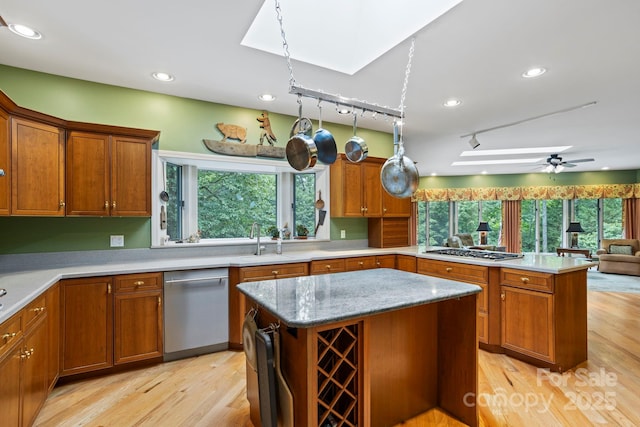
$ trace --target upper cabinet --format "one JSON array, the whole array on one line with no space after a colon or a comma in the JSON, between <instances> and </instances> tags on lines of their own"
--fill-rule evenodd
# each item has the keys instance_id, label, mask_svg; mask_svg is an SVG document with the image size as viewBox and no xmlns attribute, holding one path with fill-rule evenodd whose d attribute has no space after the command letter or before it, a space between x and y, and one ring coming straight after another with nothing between
<instances>
[{"instance_id":1,"label":"upper cabinet","mask_svg":"<svg viewBox=\"0 0 640 427\"><path fill-rule=\"evenodd\" d=\"M382 189L380 181L380 171L383 159L368 158L359 163L353 163L347 160L344 154L340 154L334 164L330 166L331 215L337 217L378 217L382 215Z\"/></svg>"},{"instance_id":2,"label":"upper cabinet","mask_svg":"<svg viewBox=\"0 0 640 427\"><path fill-rule=\"evenodd\" d=\"M67 215L112 216L151 216L151 147L152 141L148 139L86 132L71 131L67 141Z\"/></svg>"},{"instance_id":3,"label":"upper cabinet","mask_svg":"<svg viewBox=\"0 0 640 427\"><path fill-rule=\"evenodd\" d=\"M340 154L335 163L331 165L330 173L331 203L331 215L335 217L367 217L371 218L388 217L409 217L411 212L411 203L410 198L400 199L389 195L382 187L380 176L380 172L385 159L370 157L359 163L353 163L347 160L344 154Z\"/></svg>"},{"instance_id":4,"label":"upper cabinet","mask_svg":"<svg viewBox=\"0 0 640 427\"><path fill-rule=\"evenodd\" d=\"M0 215L51 216L151 216L151 156L152 144L159 138L159 132L155 131L87 123L67 121L18 106L0 91L0 168L5 174L0 173Z\"/></svg>"},{"instance_id":5,"label":"upper cabinet","mask_svg":"<svg viewBox=\"0 0 640 427\"><path fill-rule=\"evenodd\" d=\"M64 130L57 127L31 120L16 118L12 118L11 135L12 169L10 178L12 190L11 203L11 214L16 215L41 216L64 216L65 210L64 168L65 161L64 150Z\"/></svg>"}]
</instances>

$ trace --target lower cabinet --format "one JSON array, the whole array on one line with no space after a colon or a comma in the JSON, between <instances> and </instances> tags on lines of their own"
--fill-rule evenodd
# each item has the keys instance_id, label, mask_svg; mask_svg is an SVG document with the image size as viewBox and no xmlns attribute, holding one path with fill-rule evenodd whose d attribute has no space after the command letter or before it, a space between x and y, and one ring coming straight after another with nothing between
<instances>
[{"instance_id":1,"label":"lower cabinet","mask_svg":"<svg viewBox=\"0 0 640 427\"><path fill-rule=\"evenodd\" d=\"M555 360L554 348L553 307L553 299L551 294L506 286L501 286L502 308L502 347L543 360L550 362Z\"/></svg>"},{"instance_id":2,"label":"lower cabinet","mask_svg":"<svg viewBox=\"0 0 640 427\"><path fill-rule=\"evenodd\" d=\"M162 273L153 273L64 280L61 283L61 295L62 317L61 339L62 347L61 376L93 371L124 363L162 357Z\"/></svg>"},{"instance_id":3,"label":"lower cabinet","mask_svg":"<svg viewBox=\"0 0 640 427\"><path fill-rule=\"evenodd\" d=\"M49 344L47 307L45 295L44 294L0 326L0 418L2 425L13 426L30 426L45 400L48 393L49 377L48 364L50 348Z\"/></svg>"}]
</instances>

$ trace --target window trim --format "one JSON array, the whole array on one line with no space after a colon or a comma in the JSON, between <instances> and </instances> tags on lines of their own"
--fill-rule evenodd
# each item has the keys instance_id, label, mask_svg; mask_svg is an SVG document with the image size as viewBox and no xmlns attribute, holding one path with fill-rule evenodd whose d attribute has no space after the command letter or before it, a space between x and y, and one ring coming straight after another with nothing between
<instances>
[{"instance_id":1,"label":"window trim","mask_svg":"<svg viewBox=\"0 0 640 427\"><path fill-rule=\"evenodd\" d=\"M292 184L292 180L287 179L289 173L316 173L316 191L322 191L326 209L325 226L319 228L318 235L310 239L316 241L330 241L330 204L329 165L318 164L310 171L298 171L292 168L286 161L257 158L248 158L162 150L152 150L152 190L151 247L167 247L161 243L166 235L166 230L161 230L159 215L162 202L158 196L164 187L163 182L163 169L166 162L183 165L184 189L184 201L197 199L197 186L193 183L197 181L197 168L240 172L275 173L279 184L283 189L287 182ZM293 209L292 205L293 195L279 191L277 198L277 206L278 224L289 223L291 230L293 222ZM255 244L255 239L246 238L228 239L204 239L197 243L191 243L180 245L171 244L170 247L217 246L223 246L249 244ZM197 232L197 203L195 207L185 203L183 218L183 231L185 237ZM291 239L286 244L306 241ZM266 232L266 227L262 230L263 238ZM264 239L264 243L269 243L271 239ZM316 209L316 224L319 213Z\"/></svg>"}]
</instances>

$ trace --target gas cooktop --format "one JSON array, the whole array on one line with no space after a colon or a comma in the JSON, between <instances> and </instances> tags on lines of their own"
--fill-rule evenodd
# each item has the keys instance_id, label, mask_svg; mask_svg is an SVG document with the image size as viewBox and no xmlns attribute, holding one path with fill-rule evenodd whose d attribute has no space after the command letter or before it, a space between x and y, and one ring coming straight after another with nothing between
<instances>
[{"instance_id":1,"label":"gas cooktop","mask_svg":"<svg viewBox=\"0 0 640 427\"><path fill-rule=\"evenodd\" d=\"M434 254L456 256L492 260L504 260L522 258L523 254L503 252L496 252L490 251L455 248L446 249L428 250L423 253L430 253Z\"/></svg>"}]
</instances>

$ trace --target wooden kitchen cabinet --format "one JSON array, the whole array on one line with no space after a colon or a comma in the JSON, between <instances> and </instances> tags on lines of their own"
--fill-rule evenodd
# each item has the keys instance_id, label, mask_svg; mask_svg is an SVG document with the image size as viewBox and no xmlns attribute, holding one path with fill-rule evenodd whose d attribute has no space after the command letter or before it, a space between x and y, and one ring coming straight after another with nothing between
<instances>
[{"instance_id":1,"label":"wooden kitchen cabinet","mask_svg":"<svg viewBox=\"0 0 640 427\"><path fill-rule=\"evenodd\" d=\"M68 193L66 214L70 216L82 215L97 216L151 216L151 139L129 137L87 132L72 131L69 135L66 152L67 164L67 189Z\"/></svg>"},{"instance_id":2,"label":"wooden kitchen cabinet","mask_svg":"<svg viewBox=\"0 0 640 427\"><path fill-rule=\"evenodd\" d=\"M11 169L11 185L12 189L11 204L11 215L40 216L64 216L65 210L65 180L64 129L30 120L17 118L12 118L11 139L12 164Z\"/></svg>"},{"instance_id":3,"label":"wooden kitchen cabinet","mask_svg":"<svg viewBox=\"0 0 640 427\"><path fill-rule=\"evenodd\" d=\"M4 171L4 175L0 177L0 215L10 215L10 210L11 188L10 186L11 166L11 157L9 136L10 124L9 115L4 110L0 109L0 170Z\"/></svg>"},{"instance_id":4,"label":"wooden kitchen cabinet","mask_svg":"<svg viewBox=\"0 0 640 427\"><path fill-rule=\"evenodd\" d=\"M48 289L45 295L45 302L47 310L47 328L49 352L48 355L48 369L47 367L48 377L47 381L49 392L54 387L59 375L60 357L60 287L58 282L55 285Z\"/></svg>"},{"instance_id":5,"label":"wooden kitchen cabinet","mask_svg":"<svg viewBox=\"0 0 640 427\"><path fill-rule=\"evenodd\" d=\"M548 273L502 268L500 279L502 329L501 334L501 343L507 354L518 356L539 366L548 367L552 370L561 372L587 360L587 321L586 270L576 271L553 275Z\"/></svg>"},{"instance_id":6,"label":"wooden kitchen cabinet","mask_svg":"<svg viewBox=\"0 0 640 427\"><path fill-rule=\"evenodd\" d=\"M355 271L368 269L381 268L388 268L395 269L395 255L379 255L377 256L372 256L358 257L346 258L345 261L346 271Z\"/></svg>"},{"instance_id":7,"label":"wooden kitchen cabinet","mask_svg":"<svg viewBox=\"0 0 640 427\"><path fill-rule=\"evenodd\" d=\"M115 284L114 307L114 364L117 365L130 362L155 358L163 356L163 321L162 298L162 273L115 276Z\"/></svg>"},{"instance_id":8,"label":"wooden kitchen cabinet","mask_svg":"<svg viewBox=\"0 0 640 427\"><path fill-rule=\"evenodd\" d=\"M61 376L94 371L130 362L160 358L163 352L162 299L162 273L142 273L137 274L65 280L61 281L62 329L62 359Z\"/></svg>"},{"instance_id":9,"label":"wooden kitchen cabinet","mask_svg":"<svg viewBox=\"0 0 640 427\"><path fill-rule=\"evenodd\" d=\"M5 322L0 325L0 397L0 419L6 426L30 426L46 399L49 388L49 374L48 365L50 356L48 307L46 298L43 294Z\"/></svg>"},{"instance_id":10,"label":"wooden kitchen cabinet","mask_svg":"<svg viewBox=\"0 0 640 427\"><path fill-rule=\"evenodd\" d=\"M63 376L113 367L113 304L112 281L111 277L94 277L96 278L66 279L61 282L61 364L60 375Z\"/></svg>"},{"instance_id":11,"label":"wooden kitchen cabinet","mask_svg":"<svg viewBox=\"0 0 640 427\"><path fill-rule=\"evenodd\" d=\"M242 349L242 329L245 315L248 311L244 294L238 291L236 286L241 283L255 281L304 276L309 275L309 263L303 263L280 264L244 267L229 267L229 347L233 349Z\"/></svg>"},{"instance_id":12,"label":"wooden kitchen cabinet","mask_svg":"<svg viewBox=\"0 0 640 427\"><path fill-rule=\"evenodd\" d=\"M316 260L311 261L310 266L310 273L311 275L332 273L343 272L347 271L345 259L339 258L334 259Z\"/></svg>"},{"instance_id":13,"label":"wooden kitchen cabinet","mask_svg":"<svg viewBox=\"0 0 640 427\"><path fill-rule=\"evenodd\" d=\"M396 269L403 271L411 272L415 273L417 270L417 262L415 256L404 255L396 255Z\"/></svg>"},{"instance_id":14,"label":"wooden kitchen cabinet","mask_svg":"<svg viewBox=\"0 0 640 427\"><path fill-rule=\"evenodd\" d=\"M409 234L410 228L410 218L398 217L394 218L368 218L368 241L369 247L384 248L409 246L410 242L410 238Z\"/></svg>"},{"instance_id":15,"label":"wooden kitchen cabinet","mask_svg":"<svg viewBox=\"0 0 640 427\"><path fill-rule=\"evenodd\" d=\"M380 170L384 160L379 158L368 158L361 162L355 163L348 161L344 154L340 154L335 162L330 166L330 187L331 215L337 217L382 217L382 188L380 178Z\"/></svg>"},{"instance_id":16,"label":"wooden kitchen cabinet","mask_svg":"<svg viewBox=\"0 0 640 427\"><path fill-rule=\"evenodd\" d=\"M382 188L382 213L383 217L411 217L411 197L403 198L398 198L390 195L387 191Z\"/></svg>"}]
</instances>

